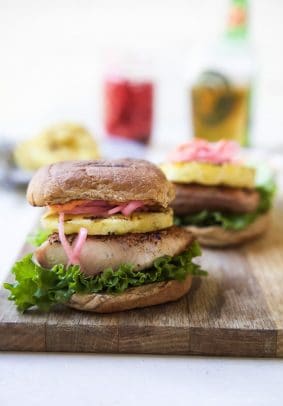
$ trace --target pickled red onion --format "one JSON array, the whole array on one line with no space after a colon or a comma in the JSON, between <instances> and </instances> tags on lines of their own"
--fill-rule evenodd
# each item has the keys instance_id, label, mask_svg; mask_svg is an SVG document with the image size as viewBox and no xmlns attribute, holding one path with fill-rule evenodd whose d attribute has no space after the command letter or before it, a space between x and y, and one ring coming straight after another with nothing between
<instances>
[{"instance_id":1,"label":"pickled red onion","mask_svg":"<svg viewBox=\"0 0 283 406\"><path fill-rule=\"evenodd\" d=\"M61 212L68 213L72 211L77 209L79 207L103 207L110 208L112 207L109 203L102 200L74 200L67 203L48 206L49 211L52 213L59 213Z\"/></svg>"},{"instance_id":2,"label":"pickled red onion","mask_svg":"<svg viewBox=\"0 0 283 406\"><path fill-rule=\"evenodd\" d=\"M129 203L121 210L121 211L123 215L128 216L132 214L136 209L142 207L144 204L140 201L133 201Z\"/></svg>"},{"instance_id":3,"label":"pickled red onion","mask_svg":"<svg viewBox=\"0 0 283 406\"><path fill-rule=\"evenodd\" d=\"M204 162L218 164L226 163L231 162L237 162L237 158L240 148L238 144L234 141L222 140L215 143L211 143L207 141L201 139L197 139L187 143L182 144L178 147L173 152L169 154L168 159L172 162L193 162L191 161Z\"/></svg>"},{"instance_id":4,"label":"pickled red onion","mask_svg":"<svg viewBox=\"0 0 283 406\"><path fill-rule=\"evenodd\" d=\"M90 201L86 201L78 206L82 207L99 207L112 206L109 203L103 200L88 200Z\"/></svg>"},{"instance_id":5,"label":"pickled red onion","mask_svg":"<svg viewBox=\"0 0 283 406\"><path fill-rule=\"evenodd\" d=\"M59 214L59 219L58 226L59 238L65 252L68 258L68 265L74 264L80 264L79 259L81 252L83 246L86 240L87 236L87 231L85 228L81 228L78 235L73 247L69 243L65 235L64 230L64 213L62 212L60 213Z\"/></svg>"},{"instance_id":6,"label":"pickled red onion","mask_svg":"<svg viewBox=\"0 0 283 406\"><path fill-rule=\"evenodd\" d=\"M65 252L68 258L68 264L72 263L71 262L72 254L72 248L67 239L64 232L64 213L60 213L59 216L58 228L59 238Z\"/></svg>"},{"instance_id":7,"label":"pickled red onion","mask_svg":"<svg viewBox=\"0 0 283 406\"><path fill-rule=\"evenodd\" d=\"M79 214L88 214L99 217L106 217L108 213L108 208L102 207L79 207L79 206L75 208L75 209L63 212L66 214L70 214L72 215Z\"/></svg>"},{"instance_id":8,"label":"pickled red onion","mask_svg":"<svg viewBox=\"0 0 283 406\"><path fill-rule=\"evenodd\" d=\"M64 230L64 214L89 214L100 217L107 217L119 212L126 216L131 215L136 209L144 206L144 203L141 201L133 201L116 206L112 207L108 202L102 201L88 201L84 204L78 205L74 209L63 212L59 212L58 230L59 234L59 238L65 252L68 258L68 265L73 264L79 264L79 259L82 249L87 237L87 229L81 227L73 246L69 243L65 235Z\"/></svg>"},{"instance_id":9,"label":"pickled red onion","mask_svg":"<svg viewBox=\"0 0 283 406\"><path fill-rule=\"evenodd\" d=\"M120 205L113 208L107 211L108 216L109 215L112 215L122 211L125 207L127 205L122 204L124 205Z\"/></svg>"},{"instance_id":10,"label":"pickled red onion","mask_svg":"<svg viewBox=\"0 0 283 406\"><path fill-rule=\"evenodd\" d=\"M93 206L89 203L78 206L71 210L64 211L65 214L69 214L73 215L78 214L87 214L92 215L98 217L107 217L120 212L124 215L127 216L131 215L136 209L144 206L144 203L141 201L133 201L116 206L111 205L106 202L98 204L97 205L95 200Z\"/></svg>"},{"instance_id":11,"label":"pickled red onion","mask_svg":"<svg viewBox=\"0 0 283 406\"><path fill-rule=\"evenodd\" d=\"M72 253L71 262L73 264L79 264L80 262L80 257L81 251L85 242L87 238L88 231L84 228L80 228L80 230L76 240L75 241L73 245L74 246L73 249Z\"/></svg>"}]
</instances>

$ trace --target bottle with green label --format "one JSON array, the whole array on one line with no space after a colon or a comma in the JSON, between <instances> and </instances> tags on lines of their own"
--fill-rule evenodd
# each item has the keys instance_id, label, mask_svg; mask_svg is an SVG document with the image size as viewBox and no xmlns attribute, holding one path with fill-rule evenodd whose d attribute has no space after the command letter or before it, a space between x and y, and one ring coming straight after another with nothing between
<instances>
[{"instance_id":1,"label":"bottle with green label","mask_svg":"<svg viewBox=\"0 0 283 406\"><path fill-rule=\"evenodd\" d=\"M248 145L250 141L251 98L254 69L253 57L249 41L248 24L248 0L231 0L228 22L225 33L217 45L207 57L203 65L198 71L190 88L193 122L193 133L195 137L202 138L211 141L216 141L220 139L228 139L237 141L242 145Z\"/></svg>"}]
</instances>

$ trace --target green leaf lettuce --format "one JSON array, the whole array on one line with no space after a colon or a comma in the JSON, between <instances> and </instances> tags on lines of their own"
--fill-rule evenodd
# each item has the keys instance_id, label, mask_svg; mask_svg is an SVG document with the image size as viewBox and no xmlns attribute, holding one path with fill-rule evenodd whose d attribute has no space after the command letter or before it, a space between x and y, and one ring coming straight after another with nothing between
<instances>
[{"instance_id":1,"label":"green leaf lettuce","mask_svg":"<svg viewBox=\"0 0 283 406\"><path fill-rule=\"evenodd\" d=\"M47 240L49 235L51 234L49 230L39 228L33 233L28 236L27 241L30 244L35 247L39 247L41 244Z\"/></svg>"},{"instance_id":2,"label":"green leaf lettuce","mask_svg":"<svg viewBox=\"0 0 283 406\"><path fill-rule=\"evenodd\" d=\"M10 291L9 299L14 301L19 311L24 311L34 306L43 311L48 311L53 305L60 304L67 302L74 293L105 293L118 294L124 292L127 288L140 286L146 284L170 280L174 280L183 281L187 275L205 275L206 273L196 264L192 262L193 258L201 254L199 246L195 241L186 251L179 255L173 257L167 256L160 257L154 261L153 266L149 269L141 271L135 271L133 265L129 264L123 264L115 271L109 268L100 274L92 278L84 276L81 272L79 265L73 265L66 267L62 265L56 265L50 270L41 267L33 262L32 258L32 254L28 254L14 265L12 271L15 277L16 282L12 284L5 282L4 287Z\"/></svg>"}]
</instances>

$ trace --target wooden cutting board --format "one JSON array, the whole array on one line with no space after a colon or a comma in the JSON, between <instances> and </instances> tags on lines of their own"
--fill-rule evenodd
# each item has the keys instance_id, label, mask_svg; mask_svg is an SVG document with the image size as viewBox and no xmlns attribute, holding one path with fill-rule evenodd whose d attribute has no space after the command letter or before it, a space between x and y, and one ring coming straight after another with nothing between
<instances>
[{"instance_id":1,"label":"wooden cutting board","mask_svg":"<svg viewBox=\"0 0 283 406\"><path fill-rule=\"evenodd\" d=\"M0 293L0 350L33 351L62 351L75 352L181 354L243 356L268 357L283 357L283 203L279 202L274 212L273 224L264 237L237 249L217 250L204 249L202 266L209 271L209 277L201 279L196 278L189 294L178 302L144 309L109 315L97 315L63 308L47 314L31 311L23 315L19 314L12 303L7 300L7 293L2 289ZM23 253L28 249L25 245Z\"/></svg>"}]
</instances>

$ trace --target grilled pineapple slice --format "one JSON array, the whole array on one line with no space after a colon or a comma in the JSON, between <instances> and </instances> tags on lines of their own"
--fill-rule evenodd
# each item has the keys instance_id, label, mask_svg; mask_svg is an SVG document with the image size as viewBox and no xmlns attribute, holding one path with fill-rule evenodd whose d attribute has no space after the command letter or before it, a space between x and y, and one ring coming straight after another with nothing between
<instances>
[{"instance_id":1,"label":"grilled pineapple slice","mask_svg":"<svg viewBox=\"0 0 283 406\"><path fill-rule=\"evenodd\" d=\"M115 234L138 233L142 233L154 231L167 228L173 225L173 214L172 209L168 209L166 212L134 213L129 217L119 214L106 218L96 218L94 219L87 215L65 215L64 228L65 234L69 234L78 233L81 227L83 227L87 229L89 235L102 235ZM58 214L51 214L47 212L43 216L41 220L43 227L53 232L58 231Z\"/></svg>"},{"instance_id":2,"label":"grilled pineapple slice","mask_svg":"<svg viewBox=\"0 0 283 406\"><path fill-rule=\"evenodd\" d=\"M228 163L222 164L215 164L196 162L179 162L177 163L165 163L161 165L161 168L169 180L177 183L197 183L203 185L213 186L222 185L240 188L255 188L255 169L250 167L237 164Z\"/></svg>"}]
</instances>

